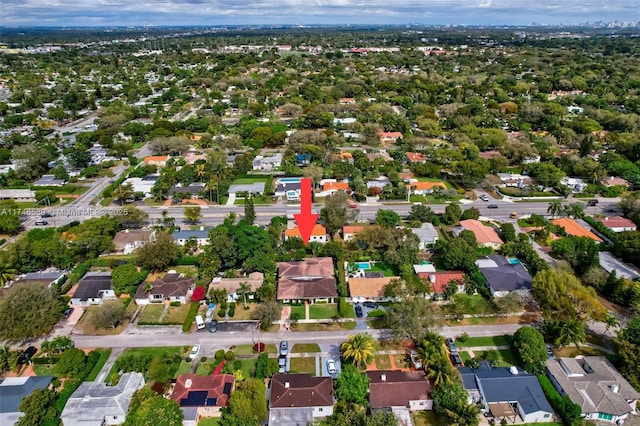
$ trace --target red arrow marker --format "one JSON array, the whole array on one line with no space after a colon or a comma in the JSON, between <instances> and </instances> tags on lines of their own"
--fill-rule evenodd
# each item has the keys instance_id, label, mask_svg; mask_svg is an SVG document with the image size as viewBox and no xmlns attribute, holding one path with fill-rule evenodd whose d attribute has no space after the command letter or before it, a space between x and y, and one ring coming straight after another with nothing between
<instances>
[{"instance_id":1,"label":"red arrow marker","mask_svg":"<svg viewBox=\"0 0 640 426\"><path fill-rule=\"evenodd\" d=\"M311 234L318 218L318 214L313 214L311 211L311 205L312 187L310 178L301 178L301 191L300 195L301 199L300 214L294 214L294 218L300 232L304 245L308 245Z\"/></svg>"}]
</instances>

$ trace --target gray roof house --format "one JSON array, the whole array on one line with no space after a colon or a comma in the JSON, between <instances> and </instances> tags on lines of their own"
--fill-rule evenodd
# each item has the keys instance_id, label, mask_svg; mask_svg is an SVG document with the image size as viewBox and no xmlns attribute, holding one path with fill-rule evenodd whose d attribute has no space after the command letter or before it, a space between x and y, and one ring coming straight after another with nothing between
<instances>
[{"instance_id":1,"label":"gray roof house","mask_svg":"<svg viewBox=\"0 0 640 426\"><path fill-rule=\"evenodd\" d=\"M46 174L48 175L43 175L41 178L34 182L33 183L34 186L63 186L66 182L65 180L61 179L56 179L54 175L52 174Z\"/></svg>"},{"instance_id":2,"label":"gray roof house","mask_svg":"<svg viewBox=\"0 0 640 426\"><path fill-rule=\"evenodd\" d=\"M53 376L34 376L30 377L14 377L4 379L0 384L0 425L14 425L23 414L18 408L23 398L31 394L34 390L47 388L53 380Z\"/></svg>"},{"instance_id":3,"label":"gray roof house","mask_svg":"<svg viewBox=\"0 0 640 426\"><path fill-rule=\"evenodd\" d=\"M424 250L428 246L432 245L436 243L438 239L438 232L431 223L426 222L422 224L420 228L411 228L412 233L416 235L419 239L419 249Z\"/></svg>"},{"instance_id":4,"label":"gray roof house","mask_svg":"<svg viewBox=\"0 0 640 426\"><path fill-rule=\"evenodd\" d=\"M492 367L487 361L482 361L480 367L476 369L462 367L458 369L463 386L468 393L471 402L483 404L483 411L491 414L496 419L506 419L515 422L518 415L526 423L549 422L553 421L553 410L546 398L538 380L536 376L525 372L517 367Z\"/></svg>"},{"instance_id":5,"label":"gray roof house","mask_svg":"<svg viewBox=\"0 0 640 426\"><path fill-rule=\"evenodd\" d=\"M581 356L574 358L547 359L547 375L556 389L564 396L568 396L570 400L581 407L582 415L588 420L593 420L618 424L622 424L630 412L634 412L640 395L621 375L606 358L595 356Z\"/></svg>"},{"instance_id":6,"label":"gray roof house","mask_svg":"<svg viewBox=\"0 0 640 426\"><path fill-rule=\"evenodd\" d=\"M209 233L212 228L208 227L201 227L197 230L182 230L174 232L172 235L173 240L179 245L184 246L190 238L195 238L198 244L198 247L209 244Z\"/></svg>"},{"instance_id":7,"label":"gray roof house","mask_svg":"<svg viewBox=\"0 0 640 426\"><path fill-rule=\"evenodd\" d=\"M117 386L108 386L104 383L98 382L86 382L81 384L68 400L61 415L61 420L65 426L89 426L118 425L124 423L133 394L144 386L145 382L142 373L133 372L123 374Z\"/></svg>"},{"instance_id":8,"label":"gray roof house","mask_svg":"<svg viewBox=\"0 0 640 426\"><path fill-rule=\"evenodd\" d=\"M88 272L79 282L77 287L70 301L72 305L79 305L86 306L92 304L102 304L105 299L115 299L116 297L113 288L113 283L110 272Z\"/></svg>"},{"instance_id":9,"label":"gray roof house","mask_svg":"<svg viewBox=\"0 0 640 426\"><path fill-rule=\"evenodd\" d=\"M11 199L19 201L31 202L35 202L35 191L27 189L2 189L0 192L0 199L4 200L5 199Z\"/></svg>"},{"instance_id":10,"label":"gray roof house","mask_svg":"<svg viewBox=\"0 0 640 426\"><path fill-rule=\"evenodd\" d=\"M186 186L174 186L169 189L168 194L171 198L176 194L189 194L193 198L198 198L202 193L206 191L206 183L196 182Z\"/></svg>"},{"instance_id":11,"label":"gray roof house","mask_svg":"<svg viewBox=\"0 0 640 426\"><path fill-rule=\"evenodd\" d=\"M256 182L249 184L231 184L228 190L229 194L236 194L245 192L249 194L263 194L265 190L265 182Z\"/></svg>"},{"instance_id":12,"label":"gray roof house","mask_svg":"<svg viewBox=\"0 0 640 426\"><path fill-rule=\"evenodd\" d=\"M150 288L143 284L139 285L135 294L134 299L138 305L145 305L151 303L163 303L166 301L171 302L178 301L182 304L186 304L189 296L190 296L195 284L195 278L188 278L174 271L170 271L162 277L155 280L152 284Z\"/></svg>"},{"instance_id":13,"label":"gray roof house","mask_svg":"<svg viewBox=\"0 0 640 426\"><path fill-rule=\"evenodd\" d=\"M533 279L522 263L517 258L509 258L499 255L491 255L484 258L478 259L476 263L485 279L488 287L491 293L494 297L503 297L514 291L525 295L529 293L532 287Z\"/></svg>"},{"instance_id":14,"label":"gray roof house","mask_svg":"<svg viewBox=\"0 0 640 426\"><path fill-rule=\"evenodd\" d=\"M21 276L10 285L32 283L38 283L49 286L60 281L65 277L65 273L62 271L46 271L42 272L37 272L27 273Z\"/></svg>"},{"instance_id":15,"label":"gray roof house","mask_svg":"<svg viewBox=\"0 0 640 426\"><path fill-rule=\"evenodd\" d=\"M270 171L281 167L283 156L282 158L282 153L277 153L272 156L266 157L259 155L254 158L252 164L253 170Z\"/></svg>"}]
</instances>

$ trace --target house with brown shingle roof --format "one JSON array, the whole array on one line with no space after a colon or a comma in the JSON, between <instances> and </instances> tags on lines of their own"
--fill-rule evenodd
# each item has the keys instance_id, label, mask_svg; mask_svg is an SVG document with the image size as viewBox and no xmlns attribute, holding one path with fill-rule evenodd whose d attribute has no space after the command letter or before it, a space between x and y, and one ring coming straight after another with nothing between
<instances>
[{"instance_id":1,"label":"house with brown shingle roof","mask_svg":"<svg viewBox=\"0 0 640 426\"><path fill-rule=\"evenodd\" d=\"M376 301L387 301L392 300L395 298L384 297L384 288L393 280L398 280L401 278L396 276L386 277L364 277L354 277L348 278L349 293L353 301L353 302Z\"/></svg>"},{"instance_id":2,"label":"house with brown shingle roof","mask_svg":"<svg viewBox=\"0 0 640 426\"><path fill-rule=\"evenodd\" d=\"M313 424L317 420L332 415L334 402L332 378L328 377L313 377L309 374L276 374L271 378L269 397L269 426L285 426Z\"/></svg>"},{"instance_id":3,"label":"house with brown shingle roof","mask_svg":"<svg viewBox=\"0 0 640 426\"><path fill-rule=\"evenodd\" d=\"M154 231L133 229L126 229L118 232L113 238L114 248L114 252L129 255L135 250L151 240L153 232Z\"/></svg>"},{"instance_id":4,"label":"house with brown shingle roof","mask_svg":"<svg viewBox=\"0 0 640 426\"><path fill-rule=\"evenodd\" d=\"M195 411L197 421L203 417L221 417L222 413L222 408L228 406L230 397L235 385L235 377L231 374L220 374L216 376L212 375L202 376L194 374L181 374L178 378L170 398L178 404L185 414Z\"/></svg>"},{"instance_id":5,"label":"house with brown shingle roof","mask_svg":"<svg viewBox=\"0 0 640 426\"><path fill-rule=\"evenodd\" d=\"M332 303L337 296L333 259L329 257L321 258L308 258L301 261L281 262L278 265L278 277L277 300L285 302L300 302L305 301L309 303L324 302Z\"/></svg>"},{"instance_id":6,"label":"house with brown shingle roof","mask_svg":"<svg viewBox=\"0 0 640 426\"><path fill-rule=\"evenodd\" d=\"M630 183L626 180L622 178L618 177L615 177L611 176L604 180L603 183L606 187L619 186L630 187Z\"/></svg>"},{"instance_id":7,"label":"house with brown shingle roof","mask_svg":"<svg viewBox=\"0 0 640 426\"><path fill-rule=\"evenodd\" d=\"M404 409L408 408L410 411L427 410L431 410L433 405L433 400L431 396L431 387L424 371L375 370L365 372L369 378L369 402L372 412L383 410Z\"/></svg>"},{"instance_id":8,"label":"house with brown shingle roof","mask_svg":"<svg viewBox=\"0 0 640 426\"><path fill-rule=\"evenodd\" d=\"M480 221L472 219L460 220L460 226L466 230L473 232L476 238L478 245L485 247L490 247L496 249L500 248L503 242L494 228L485 225Z\"/></svg>"},{"instance_id":9,"label":"house with brown shingle roof","mask_svg":"<svg viewBox=\"0 0 640 426\"><path fill-rule=\"evenodd\" d=\"M603 243L603 240L588 229L584 227L577 222L573 219L569 218L560 218L556 219L551 219L550 222L560 227L564 228L565 233L570 236L582 237L586 237L590 238L599 243Z\"/></svg>"},{"instance_id":10,"label":"house with brown shingle roof","mask_svg":"<svg viewBox=\"0 0 640 426\"><path fill-rule=\"evenodd\" d=\"M192 292L195 285L195 278L187 278L180 274L171 271L162 277L153 282L149 289L144 283L139 285L134 297L137 305L144 305L152 303L159 303L179 301L182 304L186 304Z\"/></svg>"}]
</instances>

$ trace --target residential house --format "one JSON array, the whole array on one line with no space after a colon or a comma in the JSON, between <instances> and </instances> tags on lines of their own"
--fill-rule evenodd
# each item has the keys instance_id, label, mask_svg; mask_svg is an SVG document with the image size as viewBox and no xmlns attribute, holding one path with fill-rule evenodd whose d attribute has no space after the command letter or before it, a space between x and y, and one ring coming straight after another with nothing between
<instances>
[{"instance_id":1,"label":"residential house","mask_svg":"<svg viewBox=\"0 0 640 426\"><path fill-rule=\"evenodd\" d=\"M416 235L419 239L419 249L423 250L430 246L434 245L437 241L439 237L438 233L434 226L430 222L425 222L418 228L411 228L411 232Z\"/></svg>"},{"instance_id":2,"label":"residential house","mask_svg":"<svg viewBox=\"0 0 640 426\"><path fill-rule=\"evenodd\" d=\"M333 259L329 257L323 257L321 258L307 258L301 261L281 262L278 265L278 277L277 300L285 302L297 302L304 301L308 303L323 302L328 302L332 303L337 296Z\"/></svg>"},{"instance_id":3,"label":"residential house","mask_svg":"<svg viewBox=\"0 0 640 426\"><path fill-rule=\"evenodd\" d=\"M578 178L565 177L560 180L560 184L569 187L574 194L582 193L587 187L587 183L582 179Z\"/></svg>"},{"instance_id":4,"label":"residential house","mask_svg":"<svg viewBox=\"0 0 640 426\"><path fill-rule=\"evenodd\" d=\"M611 253L607 251L601 251L598 253L599 257L599 265L608 273L615 271L617 276L631 280L636 280L640 278L640 270L634 266L620 260Z\"/></svg>"},{"instance_id":5,"label":"residential house","mask_svg":"<svg viewBox=\"0 0 640 426\"><path fill-rule=\"evenodd\" d=\"M183 158L187 164L191 164L192 165L201 160L206 161L207 159L207 155L203 153L201 153L197 151L190 151L185 154Z\"/></svg>"},{"instance_id":6,"label":"residential house","mask_svg":"<svg viewBox=\"0 0 640 426\"><path fill-rule=\"evenodd\" d=\"M488 247L495 249L501 248L503 242L494 228L483 224L481 221L472 219L460 220L460 226L466 230L473 232L479 246Z\"/></svg>"},{"instance_id":7,"label":"residential house","mask_svg":"<svg viewBox=\"0 0 640 426\"><path fill-rule=\"evenodd\" d=\"M587 237L599 243L603 243L603 240L588 229L581 225L575 220L570 218L560 218L549 220L553 224L563 228L565 233L570 236L583 237Z\"/></svg>"},{"instance_id":8,"label":"residential house","mask_svg":"<svg viewBox=\"0 0 640 426\"><path fill-rule=\"evenodd\" d=\"M401 278L396 276L386 277L367 277L366 275L363 277L352 277L348 278L349 295L354 303L368 301L386 301L395 300L395 297L384 297L384 289L391 281L400 279Z\"/></svg>"},{"instance_id":9,"label":"residential house","mask_svg":"<svg viewBox=\"0 0 640 426\"><path fill-rule=\"evenodd\" d=\"M388 154L386 150L381 150L377 152L367 152L367 157L370 161L374 161L379 158L383 160L384 162L393 161L393 158Z\"/></svg>"},{"instance_id":10,"label":"residential house","mask_svg":"<svg viewBox=\"0 0 640 426\"><path fill-rule=\"evenodd\" d=\"M431 263L429 262L425 262L421 264L417 264L413 265L413 269L415 273L416 274L425 273L436 272L435 266Z\"/></svg>"},{"instance_id":11,"label":"residential house","mask_svg":"<svg viewBox=\"0 0 640 426\"><path fill-rule=\"evenodd\" d=\"M348 124L352 124L357 122L357 119L354 117L350 117L346 118L334 118L333 121L334 126L338 126Z\"/></svg>"},{"instance_id":12,"label":"residential house","mask_svg":"<svg viewBox=\"0 0 640 426\"><path fill-rule=\"evenodd\" d=\"M456 293L463 293L465 289L464 281L465 279L465 274L461 271L436 271L432 272L422 272L418 273L419 277L429 282L433 294L438 295L443 295L448 285L453 282L457 285Z\"/></svg>"},{"instance_id":13,"label":"residential house","mask_svg":"<svg viewBox=\"0 0 640 426\"><path fill-rule=\"evenodd\" d=\"M321 182L322 188L322 192L318 195L323 196L327 196L332 195L340 191L343 191L350 195L351 189L349 186L348 182L338 182L332 179L328 179Z\"/></svg>"},{"instance_id":14,"label":"residential house","mask_svg":"<svg viewBox=\"0 0 640 426\"><path fill-rule=\"evenodd\" d=\"M87 272L82 279L78 282L77 287L72 296L70 302L73 305L86 306L94 304L101 304L108 299L115 299L116 297L113 287L113 283L110 272Z\"/></svg>"},{"instance_id":15,"label":"residential house","mask_svg":"<svg viewBox=\"0 0 640 426\"><path fill-rule=\"evenodd\" d=\"M432 410L433 402L431 395L431 387L424 371L377 370L365 372L369 378L369 404L373 413L380 411L403 411L408 409L409 411Z\"/></svg>"},{"instance_id":16,"label":"residential house","mask_svg":"<svg viewBox=\"0 0 640 426\"><path fill-rule=\"evenodd\" d=\"M36 200L35 195L35 191L30 190L26 189L0 189L0 200L6 200L10 199L19 202L35 202Z\"/></svg>"},{"instance_id":17,"label":"residential house","mask_svg":"<svg viewBox=\"0 0 640 426\"><path fill-rule=\"evenodd\" d=\"M324 243L328 242L328 238L327 231L325 227L319 224L315 224L310 235L309 242L316 242L324 244ZM296 225L295 227L286 229L284 235L286 240L293 238L301 238L301 234L299 229Z\"/></svg>"},{"instance_id":18,"label":"residential house","mask_svg":"<svg viewBox=\"0 0 640 426\"><path fill-rule=\"evenodd\" d=\"M373 180L370 180L366 181L366 185L368 190L375 189L379 191L377 192L382 192L382 191L386 185L391 185L391 182L388 177L384 176L381 176Z\"/></svg>"},{"instance_id":19,"label":"residential house","mask_svg":"<svg viewBox=\"0 0 640 426\"><path fill-rule=\"evenodd\" d=\"M183 426L197 426L199 420L203 418L221 417L222 413L222 408L228 406L230 397L235 385L235 377L231 374L208 375L204 376L193 374L181 374L177 379L176 383L170 398L178 404L183 412L184 415Z\"/></svg>"},{"instance_id":20,"label":"residential house","mask_svg":"<svg viewBox=\"0 0 640 426\"><path fill-rule=\"evenodd\" d=\"M0 425L14 425L23 415L19 407L23 399L31 394L34 390L42 390L48 388L53 380L53 376L32 376L28 377L8 377L0 382Z\"/></svg>"},{"instance_id":21,"label":"residential house","mask_svg":"<svg viewBox=\"0 0 640 426\"><path fill-rule=\"evenodd\" d=\"M503 297L512 292L516 292L523 295L528 295L532 287L533 279L527 270L517 258L509 258L499 255L491 255L484 258L478 259L476 263L485 279L487 286L494 297Z\"/></svg>"},{"instance_id":22,"label":"residential house","mask_svg":"<svg viewBox=\"0 0 640 426\"><path fill-rule=\"evenodd\" d=\"M239 195L243 194L247 194L247 196L262 195L265 191L265 182L256 182L249 184L233 184L229 186L228 193L231 194Z\"/></svg>"},{"instance_id":23,"label":"residential house","mask_svg":"<svg viewBox=\"0 0 640 426\"><path fill-rule=\"evenodd\" d=\"M212 228L208 227L201 227L197 230L183 230L177 231L172 234L173 239L178 245L183 246L191 239L195 239L198 247L205 246L209 244L209 234Z\"/></svg>"},{"instance_id":24,"label":"residential house","mask_svg":"<svg viewBox=\"0 0 640 426\"><path fill-rule=\"evenodd\" d=\"M344 226L342 230L343 234L343 240L346 242L350 241L355 238L356 235L361 232L365 229L363 226Z\"/></svg>"},{"instance_id":25,"label":"residential house","mask_svg":"<svg viewBox=\"0 0 640 426\"><path fill-rule=\"evenodd\" d=\"M638 229L634 222L629 219L623 217L617 216L612 217L595 218L603 224L609 229L614 232L635 231Z\"/></svg>"},{"instance_id":26,"label":"residential house","mask_svg":"<svg viewBox=\"0 0 640 426\"><path fill-rule=\"evenodd\" d=\"M136 391L144 387L145 382L143 374L136 372L124 373L116 386L110 386L102 382L83 382L68 399L61 415L61 420L65 426L91 426L118 425L124 423L133 396Z\"/></svg>"},{"instance_id":27,"label":"residential house","mask_svg":"<svg viewBox=\"0 0 640 426\"><path fill-rule=\"evenodd\" d=\"M385 144L386 143L395 143L398 139L402 139L404 135L400 132L380 132L379 134L381 143Z\"/></svg>"},{"instance_id":28,"label":"residential house","mask_svg":"<svg viewBox=\"0 0 640 426\"><path fill-rule=\"evenodd\" d=\"M261 155L254 157L252 164L253 170L260 171L271 171L277 169L281 167L283 158L281 153L277 153L270 157L266 157Z\"/></svg>"},{"instance_id":29,"label":"residential house","mask_svg":"<svg viewBox=\"0 0 640 426\"><path fill-rule=\"evenodd\" d=\"M475 369L464 367L458 368L463 386L468 393L470 402L481 404L484 412L499 421L503 419L515 424L518 416L523 423L540 423L553 421L553 410L546 398L538 380L536 376L525 372L517 367L493 367L486 361L482 361L479 368Z\"/></svg>"},{"instance_id":30,"label":"residential house","mask_svg":"<svg viewBox=\"0 0 640 426\"><path fill-rule=\"evenodd\" d=\"M33 181L33 186L54 186L58 187L62 186L67 182L63 179L56 179L54 174L47 174L45 175L44 175L39 179L34 182Z\"/></svg>"},{"instance_id":31,"label":"residential house","mask_svg":"<svg viewBox=\"0 0 640 426\"><path fill-rule=\"evenodd\" d=\"M302 167L309 165L311 161L312 157L312 155L308 153L303 153L305 154L296 154L296 165Z\"/></svg>"},{"instance_id":32,"label":"residential house","mask_svg":"<svg viewBox=\"0 0 640 426\"><path fill-rule=\"evenodd\" d=\"M624 179L619 177L615 177L611 176L604 180L603 183L606 187L618 186L622 186L628 188L631 186L630 182Z\"/></svg>"},{"instance_id":33,"label":"residential house","mask_svg":"<svg viewBox=\"0 0 640 426\"><path fill-rule=\"evenodd\" d=\"M170 157L168 156L148 156L143 159L143 164L151 166L154 166L162 168L165 167L167 162Z\"/></svg>"},{"instance_id":34,"label":"residential house","mask_svg":"<svg viewBox=\"0 0 640 426\"><path fill-rule=\"evenodd\" d=\"M194 182L187 186L183 186L179 184L170 188L168 194L170 198L175 198L176 194L180 194L184 197L193 198L197 199L202 197L203 193L207 191L206 187L206 183L200 182Z\"/></svg>"},{"instance_id":35,"label":"residential house","mask_svg":"<svg viewBox=\"0 0 640 426\"><path fill-rule=\"evenodd\" d=\"M511 173L498 173L501 183L496 186L501 187L516 187L521 189L529 185L532 185L538 183L533 179L526 175L517 174Z\"/></svg>"},{"instance_id":36,"label":"residential house","mask_svg":"<svg viewBox=\"0 0 640 426\"><path fill-rule=\"evenodd\" d=\"M287 201L296 201L300 199L301 183L301 178L280 178L276 186L274 194L275 196L282 197L282 196L286 197Z\"/></svg>"},{"instance_id":37,"label":"residential house","mask_svg":"<svg viewBox=\"0 0 640 426\"><path fill-rule=\"evenodd\" d=\"M426 158L422 153L414 152L406 152L405 155L407 160L409 164L422 163L426 163Z\"/></svg>"},{"instance_id":38,"label":"residential house","mask_svg":"<svg viewBox=\"0 0 640 426\"><path fill-rule=\"evenodd\" d=\"M562 396L566 396L573 402L581 407L582 415L585 419L601 422L608 422L621 425L629 414L636 411L636 405L640 395L622 376L605 357L591 356L581 356L574 358L567 358L549 359L546 364L547 375L554 386Z\"/></svg>"},{"instance_id":39,"label":"residential house","mask_svg":"<svg viewBox=\"0 0 640 426\"><path fill-rule=\"evenodd\" d=\"M426 195L430 194L434 192L435 188L440 188L441 190L448 189L445 183L441 181L413 181L406 185L411 195Z\"/></svg>"},{"instance_id":40,"label":"residential house","mask_svg":"<svg viewBox=\"0 0 640 426\"><path fill-rule=\"evenodd\" d=\"M271 378L269 393L269 413L268 426L295 426L313 424L318 420L333 414L334 399L333 392L333 385L331 377L314 377L309 374L276 374Z\"/></svg>"},{"instance_id":41,"label":"residential house","mask_svg":"<svg viewBox=\"0 0 640 426\"><path fill-rule=\"evenodd\" d=\"M340 98L339 101L340 104L347 105L351 105L356 104L356 102L355 98Z\"/></svg>"},{"instance_id":42,"label":"residential house","mask_svg":"<svg viewBox=\"0 0 640 426\"><path fill-rule=\"evenodd\" d=\"M153 231L148 230L126 229L118 232L114 237L113 242L115 247L114 252L128 255L152 239Z\"/></svg>"},{"instance_id":43,"label":"residential house","mask_svg":"<svg viewBox=\"0 0 640 426\"><path fill-rule=\"evenodd\" d=\"M7 285L5 286L14 285L28 284L37 283L51 288L51 285L61 283L65 277L65 272L57 270L52 271L37 272L27 273L22 275L18 277Z\"/></svg>"},{"instance_id":44,"label":"residential house","mask_svg":"<svg viewBox=\"0 0 640 426\"><path fill-rule=\"evenodd\" d=\"M250 293L246 296L248 301L254 300L254 294L262 285L264 281L264 274L260 272L252 272L246 276L235 278L214 277L209 288L212 289L223 289L227 291L228 298L228 302L237 302L244 301L239 291L242 283L248 284L250 288Z\"/></svg>"},{"instance_id":45,"label":"residential house","mask_svg":"<svg viewBox=\"0 0 640 426\"><path fill-rule=\"evenodd\" d=\"M144 284L139 285L134 297L137 305L144 305L152 303L160 303L178 301L182 304L186 304L193 290L195 283L195 278L187 278L173 271L168 271L170 272L153 282L150 288Z\"/></svg>"},{"instance_id":46,"label":"residential house","mask_svg":"<svg viewBox=\"0 0 640 426\"><path fill-rule=\"evenodd\" d=\"M354 163L354 159L352 153L347 151L343 151L338 154L337 155L341 162L348 162L352 164Z\"/></svg>"},{"instance_id":47,"label":"residential house","mask_svg":"<svg viewBox=\"0 0 640 426\"><path fill-rule=\"evenodd\" d=\"M138 192L143 193L146 198L152 195L152 189L155 185L160 175L148 175L140 178L127 178L123 183L123 185L128 185L130 184L134 193Z\"/></svg>"}]
</instances>

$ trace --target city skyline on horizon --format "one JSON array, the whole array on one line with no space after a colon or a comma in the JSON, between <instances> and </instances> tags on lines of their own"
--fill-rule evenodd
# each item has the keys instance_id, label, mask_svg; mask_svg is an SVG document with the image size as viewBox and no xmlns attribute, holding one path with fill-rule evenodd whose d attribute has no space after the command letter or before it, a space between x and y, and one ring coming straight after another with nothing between
<instances>
[{"instance_id":1,"label":"city skyline on horizon","mask_svg":"<svg viewBox=\"0 0 640 426\"><path fill-rule=\"evenodd\" d=\"M578 6L572 0L545 0L531 4L523 4L518 0L431 0L426 5L424 0L397 0L391 4L382 0L261 0L153 0L131 3L121 0L99 0L90 4L82 0L69 0L63 3L58 0L2 0L3 27L94 27L117 26L213 26L236 25L449 25L491 26L568 25L587 22L626 22L637 23L640 19L640 0L611 0L606 5L596 0L582 0Z\"/></svg>"}]
</instances>

